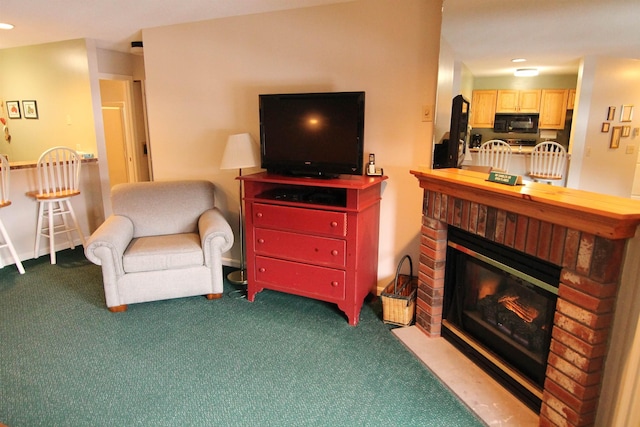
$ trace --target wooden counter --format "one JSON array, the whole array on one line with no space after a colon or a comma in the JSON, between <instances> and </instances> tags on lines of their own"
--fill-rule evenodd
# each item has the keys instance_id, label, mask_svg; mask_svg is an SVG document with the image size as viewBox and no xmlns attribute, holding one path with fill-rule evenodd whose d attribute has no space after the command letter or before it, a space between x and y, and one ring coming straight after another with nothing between
<instances>
[{"instance_id":1,"label":"wooden counter","mask_svg":"<svg viewBox=\"0 0 640 427\"><path fill-rule=\"evenodd\" d=\"M509 211L615 240L633 237L640 220L640 201L540 183L528 182L523 185L511 186L487 181L488 175L484 173L458 169L438 169L436 170L411 170L410 172L418 178L422 188L439 192L458 198L482 204L490 197L493 206Z\"/></svg>"}]
</instances>

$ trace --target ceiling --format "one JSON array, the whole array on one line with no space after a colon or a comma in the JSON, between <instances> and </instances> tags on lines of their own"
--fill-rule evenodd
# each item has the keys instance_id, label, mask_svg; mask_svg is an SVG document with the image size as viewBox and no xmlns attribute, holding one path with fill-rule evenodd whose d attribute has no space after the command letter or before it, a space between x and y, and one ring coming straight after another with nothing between
<instances>
[{"instance_id":1,"label":"ceiling","mask_svg":"<svg viewBox=\"0 0 640 427\"><path fill-rule=\"evenodd\" d=\"M462 62L477 76L511 74L516 67L509 59L523 56L529 60L517 67L539 67L542 74L576 73L580 58L589 55L608 55L640 59L640 0L444 0L442 34ZM71 0L0 0L0 22L8 22L16 26L12 31L0 31L0 49L80 38L95 39L99 48L128 52L132 41L141 40L141 29L232 16L345 2L352 0Z\"/></svg>"},{"instance_id":2,"label":"ceiling","mask_svg":"<svg viewBox=\"0 0 640 427\"><path fill-rule=\"evenodd\" d=\"M474 76L492 76L512 74L515 68L538 67L541 74L562 74L577 73L580 58L592 55L604 55L640 59L640 1L636 0L458 0L444 0L442 34L454 51L455 57L466 65ZM527 62L516 64L511 63L511 59L525 57Z\"/></svg>"},{"instance_id":3,"label":"ceiling","mask_svg":"<svg viewBox=\"0 0 640 427\"><path fill-rule=\"evenodd\" d=\"M95 39L99 48L128 52L132 41L141 41L141 29L226 17L346 2L350 0L104 0L0 0L0 22L10 23L16 27L12 30L0 30L0 49L82 38Z\"/></svg>"}]
</instances>

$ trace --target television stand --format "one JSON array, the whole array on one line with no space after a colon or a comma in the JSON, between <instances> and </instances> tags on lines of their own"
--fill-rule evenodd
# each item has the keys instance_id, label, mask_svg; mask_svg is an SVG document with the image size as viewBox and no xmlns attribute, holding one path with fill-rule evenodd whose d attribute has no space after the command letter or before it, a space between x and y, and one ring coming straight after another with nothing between
<instances>
[{"instance_id":1,"label":"television stand","mask_svg":"<svg viewBox=\"0 0 640 427\"><path fill-rule=\"evenodd\" d=\"M257 293L267 289L308 297L336 304L345 314L350 325L358 325L361 308L367 295L377 287L379 215L382 182L388 177L375 177L342 175L335 179L303 178L279 175L263 172L238 178L244 181L246 210L245 209L247 268L247 300L254 301Z\"/></svg>"}]
</instances>

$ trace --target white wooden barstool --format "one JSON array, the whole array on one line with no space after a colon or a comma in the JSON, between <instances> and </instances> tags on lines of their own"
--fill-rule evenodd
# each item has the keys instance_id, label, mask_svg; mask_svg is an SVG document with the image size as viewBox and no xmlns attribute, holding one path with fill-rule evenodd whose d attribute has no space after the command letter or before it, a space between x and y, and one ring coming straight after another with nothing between
<instances>
[{"instance_id":1,"label":"white wooden barstool","mask_svg":"<svg viewBox=\"0 0 640 427\"><path fill-rule=\"evenodd\" d=\"M79 155L72 149L65 147L54 147L44 152L40 157L36 166L38 191L27 193L38 201L38 215L34 258L39 258L40 242L41 237L49 238L49 245L51 264L56 264L55 235L60 234L66 234L70 249L75 248L72 231L76 231L84 247L85 239L74 212L70 199L80 194L79 185L81 162ZM59 217L59 221L55 221L55 217Z\"/></svg>"},{"instance_id":2,"label":"white wooden barstool","mask_svg":"<svg viewBox=\"0 0 640 427\"><path fill-rule=\"evenodd\" d=\"M565 173L567 157L566 149L561 145L553 141L547 141L537 144L534 148L531 155L531 159L529 176L536 181L544 181L550 184L555 181L561 181Z\"/></svg>"},{"instance_id":3,"label":"white wooden barstool","mask_svg":"<svg viewBox=\"0 0 640 427\"><path fill-rule=\"evenodd\" d=\"M0 155L0 209L11 205L11 201L9 200L10 180L10 166L8 161L5 156ZM25 271L12 242L0 217L0 234L2 237L2 241L0 241L0 249L7 248L12 256L20 274L24 274ZM4 264L0 256L0 268L4 268Z\"/></svg>"},{"instance_id":4,"label":"white wooden barstool","mask_svg":"<svg viewBox=\"0 0 640 427\"><path fill-rule=\"evenodd\" d=\"M508 172L512 153L511 147L504 141L495 139L497 140L490 140L483 143L479 149L478 154L479 158L478 165L483 166L490 166L493 171Z\"/></svg>"}]
</instances>

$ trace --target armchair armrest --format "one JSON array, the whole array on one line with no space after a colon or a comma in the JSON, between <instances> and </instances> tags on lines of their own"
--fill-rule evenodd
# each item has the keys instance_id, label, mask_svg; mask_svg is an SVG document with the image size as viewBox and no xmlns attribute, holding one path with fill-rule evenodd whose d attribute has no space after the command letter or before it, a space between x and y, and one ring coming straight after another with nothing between
<instances>
[{"instance_id":1,"label":"armchair armrest","mask_svg":"<svg viewBox=\"0 0 640 427\"><path fill-rule=\"evenodd\" d=\"M112 215L102 224L98 228L89 238L85 250L85 256L92 262L103 267L103 273L105 268L118 277L124 274L122 263L123 255L133 237L134 228L131 220L123 216Z\"/></svg>"},{"instance_id":2,"label":"armchair armrest","mask_svg":"<svg viewBox=\"0 0 640 427\"><path fill-rule=\"evenodd\" d=\"M214 208L206 211L199 217L198 225L200 236L205 258L205 264L209 266L213 256L220 261L221 254L231 249L234 242L234 236L230 226L218 208Z\"/></svg>"}]
</instances>

